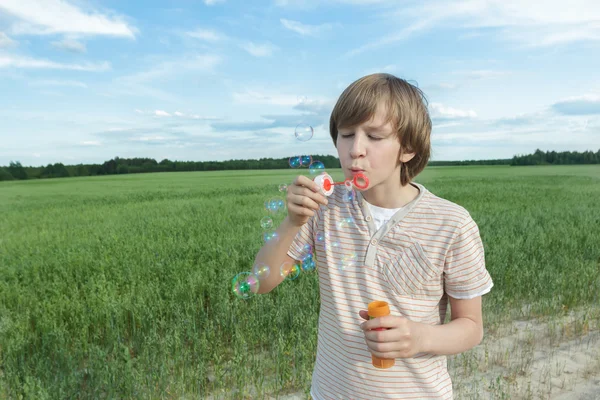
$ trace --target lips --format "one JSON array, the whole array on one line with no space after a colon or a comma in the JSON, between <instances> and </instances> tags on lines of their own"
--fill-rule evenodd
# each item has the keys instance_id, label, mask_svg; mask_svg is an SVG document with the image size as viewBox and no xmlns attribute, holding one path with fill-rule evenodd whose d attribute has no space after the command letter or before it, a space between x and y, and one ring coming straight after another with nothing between
<instances>
[{"instance_id":1,"label":"lips","mask_svg":"<svg viewBox=\"0 0 600 400\"><path fill-rule=\"evenodd\" d=\"M360 174L358 173L363 173L364 171L363 169L353 168L350 169L350 170L353 175Z\"/></svg>"}]
</instances>

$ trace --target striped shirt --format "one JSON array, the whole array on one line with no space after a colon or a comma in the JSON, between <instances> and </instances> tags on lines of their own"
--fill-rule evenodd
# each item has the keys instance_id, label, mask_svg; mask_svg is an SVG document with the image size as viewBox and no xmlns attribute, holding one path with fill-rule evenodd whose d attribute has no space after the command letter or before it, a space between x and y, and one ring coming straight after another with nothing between
<instances>
[{"instance_id":1,"label":"striped shirt","mask_svg":"<svg viewBox=\"0 0 600 400\"><path fill-rule=\"evenodd\" d=\"M442 324L445 319L449 296L461 299L473 298L489 292L494 283L485 267L484 251L477 225L463 207L434 195L422 185L413 182L420 192L413 201L398 210L377 230L368 205L359 192L348 201L344 187L337 186L326 207L322 206L318 211L301 229L287 253L295 260L303 260L312 250L317 262L321 303L319 319L317 353L312 379L311 395L315 399L452 399L452 387L445 356L420 353L411 358L398 358L391 369L378 369L372 366L371 356L359 325L363 321L358 312L367 309L368 303L378 300L389 302L391 315L401 315L413 321L434 325Z\"/></svg>"}]
</instances>

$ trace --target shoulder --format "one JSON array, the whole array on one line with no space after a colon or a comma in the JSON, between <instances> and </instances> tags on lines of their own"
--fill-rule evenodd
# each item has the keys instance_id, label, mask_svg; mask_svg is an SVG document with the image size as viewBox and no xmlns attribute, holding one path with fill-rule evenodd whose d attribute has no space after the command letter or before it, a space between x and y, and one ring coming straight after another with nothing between
<instances>
[{"instance_id":1,"label":"shoulder","mask_svg":"<svg viewBox=\"0 0 600 400\"><path fill-rule=\"evenodd\" d=\"M440 225L448 226L452 226L458 229L459 228L472 221L472 217L467 209L461 205L432 193L421 184L418 184L420 189L424 192L419 202L414 209L414 213L431 222L437 221Z\"/></svg>"}]
</instances>

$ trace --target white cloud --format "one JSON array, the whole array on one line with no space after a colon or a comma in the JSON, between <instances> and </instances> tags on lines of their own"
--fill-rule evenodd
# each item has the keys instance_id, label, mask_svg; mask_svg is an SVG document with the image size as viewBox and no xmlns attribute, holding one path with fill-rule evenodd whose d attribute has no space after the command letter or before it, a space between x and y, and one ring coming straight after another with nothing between
<instances>
[{"instance_id":1,"label":"white cloud","mask_svg":"<svg viewBox=\"0 0 600 400\"><path fill-rule=\"evenodd\" d=\"M98 141L84 141L80 143L82 144L80 145L87 146L98 146L102 144Z\"/></svg>"},{"instance_id":2,"label":"white cloud","mask_svg":"<svg viewBox=\"0 0 600 400\"><path fill-rule=\"evenodd\" d=\"M176 111L175 110L174 115L180 117L186 116L184 114L178 111Z\"/></svg>"},{"instance_id":3,"label":"white cloud","mask_svg":"<svg viewBox=\"0 0 600 400\"><path fill-rule=\"evenodd\" d=\"M64 86L71 87L88 88L87 84L78 81L62 80L40 80L36 81L33 81L29 83L32 86Z\"/></svg>"},{"instance_id":4,"label":"white cloud","mask_svg":"<svg viewBox=\"0 0 600 400\"><path fill-rule=\"evenodd\" d=\"M67 64L46 60L26 57L6 55L0 55L0 68L4 68L11 67L29 69L47 69L72 70L94 72L98 72L110 70L111 66L109 62L95 63L73 64Z\"/></svg>"},{"instance_id":5,"label":"white cloud","mask_svg":"<svg viewBox=\"0 0 600 400\"><path fill-rule=\"evenodd\" d=\"M191 57L185 57L181 59L172 61L166 61L159 63L154 67L148 70L118 78L119 81L124 82L136 83L152 81L152 80L176 74L180 74L185 71L192 71L196 72L203 71L210 71L222 61L221 56L206 54L204 55L195 55Z\"/></svg>"},{"instance_id":6,"label":"white cloud","mask_svg":"<svg viewBox=\"0 0 600 400\"><path fill-rule=\"evenodd\" d=\"M321 32L332 29L332 24L310 25L304 24L298 21L290 20L281 18L280 21L283 26L287 29L297 33L303 36L318 36Z\"/></svg>"},{"instance_id":7,"label":"white cloud","mask_svg":"<svg viewBox=\"0 0 600 400\"><path fill-rule=\"evenodd\" d=\"M95 11L86 12L64 0L1 0L0 5L0 10L19 19L12 26L11 31L15 34L41 34L74 33L86 35L104 35L134 38L136 29L123 21L123 17L114 15L108 16Z\"/></svg>"},{"instance_id":8,"label":"white cloud","mask_svg":"<svg viewBox=\"0 0 600 400\"><path fill-rule=\"evenodd\" d=\"M224 39L225 37L224 35L216 31L208 29L197 28L196 30L187 32L187 35L193 38L213 42L219 41Z\"/></svg>"},{"instance_id":9,"label":"white cloud","mask_svg":"<svg viewBox=\"0 0 600 400\"><path fill-rule=\"evenodd\" d=\"M269 93L253 90L247 90L244 92L234 92L232 96L234 101L241 104L263 104L276 105L293 106L298 104L300 99L295 95L290 95L275 93Z\"/></svg>"},{"instance_id":10,"label":"white cloud","mask_svg":"<svg viewBox=\"0 0 600 400\"><path fill-rule=\"evenodd\" d=\"M471 118L477 117L476 111L471 110L464 110L456 109L451 107L447 107L439 103L432 103L429 105L430 113L432 118L445 119Z\"/></svg>"},{"instance_id":11,"label":"white cloud","mask_svg":"<svg viewBox=\"0 0 600 400\"><path fill-rule=\"evenodd\" d=\"M85 44L82 43L73 39L65 39L61 41L55 41L51 42L52 46L58 49L63 50L74 53L85 53L87 50Z\"/></svg>"},{"instance_id":12,"label":"white cloud","mask_svg":"<svg viewBox=\"0 0 600 400\"><path fill-rule=\"evenodd\" d=\"M559 114L568 115L590 115L595 114L600 115L600 95L592 94L584 94L586 95L568 97L563 100L557 102L550 107Z\"/></svg>"},{"instance_id":13,"label":"white cloud","mask_svg":"<svg viewBox=\"0 0 600 400\"><path fill-rule=\"evenodd\" d=\"M475 80L492 79L502 77L511 73L507 71L489 70L473 70L471 71L458 71L453 73L463 75L468 79Z\"/></svg>"},{"instance_id":14,"label":"white cloud","mask_svg":"<svg viewBox=\"0 0 600 400\"><path fill-rule=\"evenodd\" d=\"M586 40L600 41L600 3L594 0L573 0L566 8L564 2L556 0L530 0L526 2L519 0L474 0L453 3L449 8L446 2L441 0L433 0L428 2L414 1L402 5L394 12L386 11L383 17L404 28L381 37L381 35L374 40L348 52L345 56L353 56L372 49L403 40L419 32L426 31L438 26L448 29L456 28L465 29L472 33L478 29L496 28L500 30L500 34L495 34L494 38L515 43L519 46L536 47L570 43Z\"/></svg>"},{"instance_id":15,"label":"white cloud","mask_svg":"<svg viewBox=\"0 0 600 400\"><path fill-rule=\"evenodd\" d=\"M277 50L278 48L270 43L260 44L256 44L252 42L248 42L241 45L242 48L252 55L256 57L262 57L271 56L273 52Z\"/></svg>"},{"instance_id":16,"label":"white cloud","mask_svg":"<svg viewBox=\"0 0 600 400\"><path fill-rule=\"evenodd\" d=\"M17 42L15 41L9 37L4 32L0 32L0 49L5 48L13 47L17 45Z\"/></svg>"},{"instance_id":17,"label":"white cloud","mask_svg":"<svg viewBox=\"0 0 600 400\"><path fill-rule=\"evenodd\" d=\"M224 3L226 1L224 0L204 0L205 5L210 6L220 3Z\"/></svg>"},{"instance_id":18,"label":"white cloud","mask_svg":"<svg viewBox=\"0 0 600 400\"><path fill-rule=\"evenodd\" d=\"M162 110L155 110L154 112L155 116L162 117L169 117L172 115L167 112Z\"/></svg>"}]
</instances>

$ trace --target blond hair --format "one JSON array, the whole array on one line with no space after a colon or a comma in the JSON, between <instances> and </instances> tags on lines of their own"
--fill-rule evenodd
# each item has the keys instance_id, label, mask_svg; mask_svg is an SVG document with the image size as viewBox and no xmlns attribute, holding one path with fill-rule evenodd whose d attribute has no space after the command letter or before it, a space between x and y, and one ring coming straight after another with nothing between
<instances>
[{"instance_id":1,"label":"blond hair","mask_svg":"<svg viewBox=\"0 0 600 400\"><path fill-rule=\"evenodd\" d=\"M432 125L427 106L427 100L421 90L404 80L387 73L377 73L360 78L347 87L340 96L332 112L330 119L330 134L335 145L337 141L338 128L348 128L357 126L371 119L375 114L382 100L387 107L388 113L386 123L391 122L401 146L399 157L405 152L416 154L412 159L401 166L401 185L405 186L425 168L429 160L431 152L430 138Z\"/></svg>"}]
</instances>

